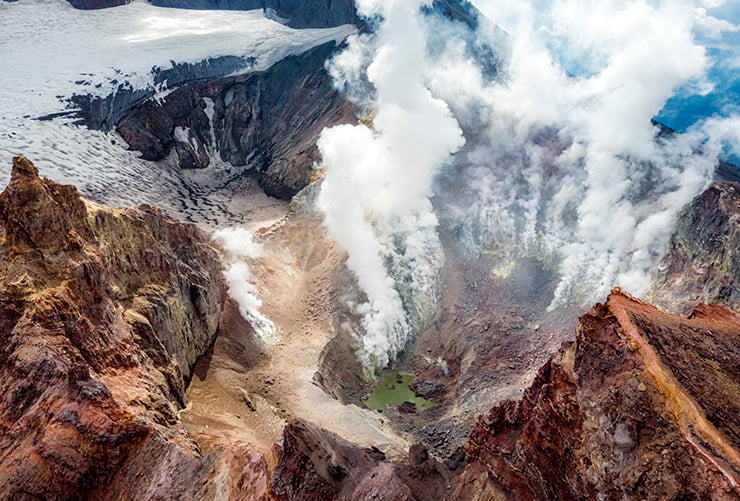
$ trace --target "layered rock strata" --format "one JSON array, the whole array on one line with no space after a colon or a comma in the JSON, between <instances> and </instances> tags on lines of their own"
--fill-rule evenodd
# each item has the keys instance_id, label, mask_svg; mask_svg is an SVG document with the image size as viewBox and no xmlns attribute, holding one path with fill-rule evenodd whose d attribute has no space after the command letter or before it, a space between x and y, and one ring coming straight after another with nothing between
<instances>
[{"instance_id":1,"label":"layered rock strata","mask_svg":"<svg viewBox=\"0 0 740 501\"><path fill-rule=\"evenodd\" d=\"M689 314L692 306L700 302L724 305L735 309L740 308L740 184L731 182L716 182L694 199L680 214L666 255L660 263L658 274L650 293L650 299L662 308Z\"/></svg>"},{"instance_id":2,"label":"layered rock strata","mask_svg":"<svg viewBox=\"0 0 740 501\"><path fill-rule=\"evenodd\" d=\"M275 64L269 70L207 83L189 85L173 91L163 101L149 100L126 115L115 128L133 149L142 152L142 157L148 160L162 160L174 150L181 168L206 168L215 155L232 166L255 170L261 185L267 194L281 198L289 198L308 185L311 169L321 159L315 143L324 127L355 121L355 110L333 86L324 66L325 62L336 49L336 44L332 42L313 49L301 55L289 57Z\"/></svg>"},{"instance_id":3,"label":"layered rock strata","mask_svg":"<svg viewBox=\"0 0 740 501\"><path fill-rule=\"evenodd\" d=\"M712 499L719 500L740 499L740 350L740 318L736 311L714 305L697 307L689 319L666 314L615 289L605 304L598 304L579 320L576 342L566 345L540 370L533 384L519 401L505 401L480 419L466 446L469 463L452 494L452 499L518 499L525 500L568 499Z\"/></svg>"},{"instance_id":4,"label":"layered rock strata","mask_svg":"<svg viewBox=\"0 0 740 501\"><path fill-rule=\"evenodd\" d=\"M213 454L202 457L178 420L178 410L185 405L185 392L194 362L209 348L217 332L225 292L218 255L200 229L170 220L151 206L112 210L82 199L75 188L39 178L38 171L25 157L15 157L10 184L0 196L0 437L0 499L16 500L33 499L215 499L231 488L220 476L233 467L234 459ZM264 459L245 452L238 462L245 477L266 479Z\"/></svg>"}]
</instances>

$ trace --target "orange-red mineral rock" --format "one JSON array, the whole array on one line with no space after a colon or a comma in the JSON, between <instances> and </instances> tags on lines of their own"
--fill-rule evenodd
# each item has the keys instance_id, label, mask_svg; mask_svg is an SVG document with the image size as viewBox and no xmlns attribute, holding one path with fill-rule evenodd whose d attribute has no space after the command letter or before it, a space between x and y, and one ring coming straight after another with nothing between
<instances>
[{"instance_id":1,"label":"orange-red mineral rock","mask_svg":"<svg viewBox=\"0 0 740 501\"><path fill-rule=\"evenodd\" d=\"M466 446L470 464L457 484L453 499L592 500L740 499L740 317L736 311L720 306L699 306L689 318L666 314L615 289L605 304L598 304L580 319L575 343L566 346L541 369L534 382L519 402L507 401L480 419Z\"/></svg>"}]
</instances>

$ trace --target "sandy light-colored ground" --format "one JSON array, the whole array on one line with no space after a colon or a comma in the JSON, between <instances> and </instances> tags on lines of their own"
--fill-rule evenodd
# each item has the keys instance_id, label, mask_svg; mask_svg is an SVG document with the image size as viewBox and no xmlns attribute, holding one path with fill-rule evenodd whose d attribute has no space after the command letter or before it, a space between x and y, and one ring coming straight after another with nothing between
<instances>
[{"instance_id":1,"label":"sandy light-colored ground","mask_svg":"<svg viewBox=\"0 0 740 501\"><path fill-rule=\"evenodd\" d=\"M237 446L247 445L256 452L267 453L281 437L283 425L291 417L302 417L363 447L375 446L391 458L399 456L407 447L406 441L395 433L378 413L352 405L344 405L328 395L313 382L321 351L333 334L332 320L336 303L336 284L339 276L346 273L343 254L327 236L320 218L310 210L294 206L285 217L275 223L275 206L267 204L263 211L247 223L246 227L256 234L263 247L263 257L248 262L263 303L261 311L277 325L280 334L274 342L262 342L238 314L233 304L227 306L222 331L213 348L196 366L188 394L189 404L180 414L188 430L205 454L228 443Z\"/></svg>"}]
</instances>

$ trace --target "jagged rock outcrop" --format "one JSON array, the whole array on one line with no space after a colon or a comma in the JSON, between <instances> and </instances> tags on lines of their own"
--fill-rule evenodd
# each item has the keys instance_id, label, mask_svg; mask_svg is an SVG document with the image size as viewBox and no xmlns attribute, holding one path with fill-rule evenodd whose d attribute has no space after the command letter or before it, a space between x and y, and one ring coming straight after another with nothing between
<instances>
[{"instance_id":1,"label":"jagged rock outcrop","mask_svg":"<svg viewBox=\"0 0 740 501\"><path fill-rule=\"evenodd\" d=\"M118 500L129 499L417 500L562 499L740 499L740 314L719 305L700 305L686 318L664 313L617 290L580 319L575 342L568 343L543 366L520 400L501 403L479 420L460 455L431 440L411 447L408 457L389 460L379 449L363 449L300 418L290 421L270 460L251 451L246 443L218 443L216 434L203 455L178 418L194 361L212 345L220 321L225 294L218 257L206 238L197 228L170 221L154 208L110 209L81 199L75 188L43 180L29 160L17 157L10 182L0 199L0 499ZM427 383L437 398L446 399L445 389ZM389 410L388 425L404 421ZM444 404L428 415L442 416ZM441 440L455 442L448 429Z\"/></svg>"},{"instance_id":2,"label":"jagged rock outcrop","mask_svg":"<svg viewBox=\"0 0 740 501\"><path fill-rule=\"evenodd\" d=\"M276 500L295 501L373 500L401 501L406 500L431 501L443 499L453 474L446 466L430 457L425 449L412 445L408 460L393 463L387 461L383 453L375 449L362 449L325 430L298 418L290 422L285 428L282 444L275 447L275 455L278 462L272 477L271 494Z\"/></svg>"},{"instance_id":3,"label":"jagged rock outcrop","mask_svg":"<svg viewBox=\"0 0 740 501\"><path fill-rule=\"evenodd\" d=\"M131 0L68 0L70 4L74 7L78 9L89 10L94 10L113 7L125 5L131 2Z\"/></svg>"},{"instance_id":4,"label":"jagged rock outcrop","mask_svg":"<svg viewBox=\"0 0 740 501\"><path fill-rule=\"evenodd\" d=\"M238 10L263 9L268 17L294 28L320 28L333 27L347 24L364 25L363 21L358 17L354 0L315 0L311 1L301 0L152 0L151 3L156 6L195 9L215 9ZM477 22L477 10L467 0L435 0L431 8L453 19L464 22L472 26ZM73 0L78 2L83 0Z\"/></svg>"},{"instance_id":5,"label":"jagged rock outcrop","mask_svg":"<svg viewBox=\"0 0 740 501\"><path fill-rule=\"evenodd\" d=\"M580 319L576 342L567 345L544 366L519 402L506 401L480 419L465 448L470 463L457 483L451 499L477 500L490 499L551 500L560 499L650 500L677 499L740 499L740 343L740 317L736 311L718 306L698 306L689 319L662 312L615 289L605 304L598 304Z\"/></svg>"},{"instance_id":6,"label":"jagged rock outcrop","mask_svg":"<svg viewBox=\"0 0 740 501\"><path fill-rule=\"evenodd\" d=\"M688 313L693 305L700 303L716 303L736 309L740 307L740 183L721 182L713 184L689 204L680 214L666 255L659 266L659 271L650 293L650 299L660 307L673 311Z\"/></svg>"},{"instance_id":7,"label":"jagged rock outcrop","mask_svg":"<svg viewBox=\"0 0 740 501\"><path fill-rule=\"evenodd\" d=\"M333 27L345 24L356 24L360 22L355 11L354 0L315 0L311 1L301 0L151 0L152 4L156 6L192 9L205 9L240 10L263 9L268 16L293 28L320 28Z\"/></svg>"},{"instance_id":8,"label":"jagged rock outcrop","mask_svg":"<svg viewBox=\"0 0 740 501\"><path fill-rule=\"evenodd\" d=\"M468 439L464 454L442 463L436 460L443 448L412 447L409 458L390 464L375 451L363 450L302 420L289 424L276 454L278 461L272 480L272 495L278 499L448 499L453 500L740 499L740 348L740 317L736 311L712 304L696 307L690 318L667 314L616 289L605 304L598 304L580 319L575 342L569 342L541 368L531 386L518 401L506 400L481 418ZM387 413L389 421L397 423L392 412ZM456 469L460 463L465 468L461 475Z\"/></svg>"},{"instance_id":9,"label":"jagged rock outcrop","mask_svg":"<svg viewBox=\"0 0 740 501\"><path fill-rule=\"evenodd\" d=\"M320 159L315 143L324 127L355 121L354 108L334 88L323 64L337 48L333 42L315 48L301 55L288 57L263 72L183 87L171 93L162 101L151 100L136 108L119 122L117 129L132 149L141 151L144 159L161 161L174 149L182 168L206 167L209 163L209 151L233 165L255 170L266 194L288 199L308 184L312 165Z\"/></svg>"},{"instance_id":10,"label":"jagged rock outcrop","mask_svg":"<svg viewBox=\"0 0 740 501\"><path fill-rule=\"evenodd\" d=\"M96 130L109 131L125 116L135 108L156 95L154 88L134 88L129 81L121 81L113 92L107 95L89 94L82 93L73 95L70 99L70 106L73 110L41 117L40 120L52 119L59 116L69 116L74 118L77 125L83 125ZM214 80L230 75L247 71L255 65L255 59L251 57L229 56L219 56L192 63L174 63L169 68L155 67L151 70L154 86L159 88L164 87L173 89L190 83Z\"/></svg>"},{"instance_id":11,"label":"jagged rock outcrop","mask_svg":"<svg viewBox=\"0 0 740 501\"><path fill-rule=\"evenodd\" d=\"M217 499L220 493L209 485L231 467L230 459L216 455L201 456L179 421L177 412L185 403L185 390L194 361L207 350L216 335L225 294L219 258L204 234L195 227L168 220L157 210L146 205L131 209L109 209L82 199L75 188L39 178L37 169L24 157L15 157L10 184L0 196L0 470L0 499L14 500L35 499ZM267 470L263 459L244 453L240 471L255 476Z\"/></svg>"}]
</instances>

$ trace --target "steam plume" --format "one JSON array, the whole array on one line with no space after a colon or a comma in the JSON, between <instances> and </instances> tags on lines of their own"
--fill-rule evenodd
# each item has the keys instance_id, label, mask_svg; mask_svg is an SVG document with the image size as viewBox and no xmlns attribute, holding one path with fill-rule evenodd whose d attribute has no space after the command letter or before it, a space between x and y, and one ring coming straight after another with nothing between
<instances>
[{"instance_id":1,"label":"steam plume","mask_svg":"<svg viewBox=\"0 0 740 501\"><path fill-rule=\"evenodd\" d=\"M329 68L339 88L374 113L373 126L343 126L325 130L319 144L328 171L319 200L330 232L349 255L349 264L368 300L356 311L363 316L362 357L370 366L383 367L423 323L415 313L418 304L433 304L434 286L424 284L438 283L443 259L436 230L437 220L429 200L435 189L444 222L469 249L497 257L504 262L532 255L558 270L561 277L550 306L590 303L618 284L639 296L648 286L657 263L664 252L678 211L710 182L719 150L737 151L736 114L713 118L678 136L650 122L679 87L700 94L712 88L706 74L711 60L694 31L736 29L709 19L704 3L681 0L608 0L594 4L585 0L517 1L480 0L475 3L508 33L481 19L475 37L463 36L460 24L420 15L421 0L356 0L360 15L382 19L376 34L352 36L347 50L334 59ZM434 185L435 174L445 165L442 178ZM485 48L495 48L495 57L487 59Z\"/></svg>"},{"instance_id":2,"label":"steam plume","mask_svg":"<svg viewBox=\"0 0 740 501\"><path fill-rule=\"evenodd\" d=\"M214 240L221 245L226 252L227 269L223 272L229 287L229 295L237 302L241 316L248 321L263 340L273 339L277 334L277 330L273 322L260 313L259 309L262 303L258 296L257 288L250 282L251 274L245 259L254 259L260 257L262 252L261 246L253 240L251 233L241 228L223 228L214 233Z\"/></svg>"},{"instance_id":3,"label":"steam plume","mask_svg":"<svg viewBox=\"0 0 740 501\"><path fill-rule=\"evenodd\" d=\"M373 88L373 125L341 126L325 130L320 137L319 145L327 171L318 203L326 215L327 227L342 248L349 252L348 266L354 272L367 299L356 311L362 318L361 356L368 366L382 368L405 345L413 331L432 316L438 294L435 290L443 260L436 231L437 221L429 200L435 173L464 142L460 128L444 102L433 97L425 85L426 59L426 38L417 16L422 0L362 0L357 3L360 14L367 17L380 16L384 19L375 35L353 37L348 51L335 62L334 73L348 72L365 81ZM369 65L363 66L365 57L369 58ZM405 285L400 284L406 274Z\"/></svg>"},{"instance_id":4,"label":"steam plume","mask_svg":"<svg viewBox=\"0 0 740 501\"><path fill-rule=\"evenodd\" d=\"M664 254L677 212L710 181L722 140L710 130L725 132L724 144L731 140L727 119L712 121L686 135L672 135L650 123L678 87L689 87L699 93L712 88L705 75L710 64L705 48L694 39L698 9L687 2L609 1L594 4L581 0L559 0L548 5L541 2L478 2L492 18L505 24L510 34L508 55L504 56L501 75L492 81L455 41L447 42L438 57L444 63L431 72L432 89L450 105L466 131L480 131L450 178L459 178L461 170L468 178L466 189L475 196L473 206L450 200L458 215L449 223L463 225L462 237L479 252L492 252L505 260L532 254L560 269L561 278L551 305L590 303L618 284L639 295L647 288L658 260ZM466 86L455 86L449 75L466 75ZM576 75L565 73L560 63L567 64ZM467 221L476 212L480 217Z\"/></svg>"}]
</instances>

